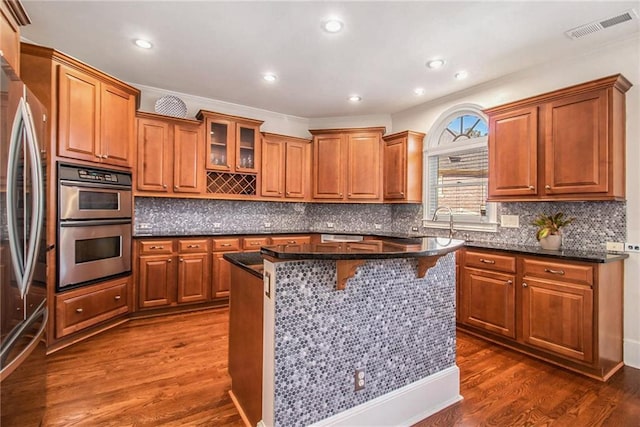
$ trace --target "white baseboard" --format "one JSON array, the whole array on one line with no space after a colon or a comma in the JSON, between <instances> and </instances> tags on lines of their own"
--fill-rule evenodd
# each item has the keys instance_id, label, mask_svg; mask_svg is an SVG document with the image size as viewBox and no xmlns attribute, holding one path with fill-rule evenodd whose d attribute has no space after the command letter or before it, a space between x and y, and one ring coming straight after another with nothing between
<instances>
[{"instance_id":1,"label":"white baseboard","mask_svg":"<svg viewBox=\"0 0 640 427\"><path fill-rule=\"evenodd\" d=\"M462 396L458 393L460 381L458 367L454 366L387 394L315 423L312 427L338 426L351 427L361 426L365 427L382 426L410 426L427 417L461 400Z\"/></svg>"},{"instance_id":2,"label":"white baseboard","mask_svg":"<svg viewBox=\"0 0 640 427\"><path fill-rule=\"evenodd\" d=\"M629 339L624 339L623 345L624 349L624 353L623 360L625 365L635 368L640 369L640 341Z\"/></svg>"}]
</instances>

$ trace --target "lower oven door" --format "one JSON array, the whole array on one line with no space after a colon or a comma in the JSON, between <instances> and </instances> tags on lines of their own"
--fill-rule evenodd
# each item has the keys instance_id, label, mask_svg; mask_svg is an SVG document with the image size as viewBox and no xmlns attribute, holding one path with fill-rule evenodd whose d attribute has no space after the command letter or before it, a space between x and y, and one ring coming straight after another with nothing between
<instances>
[{"instance_id":1,"label":"lower oven door","mask_svg":"<svg viewBox=\"0 0 640 427\"><path fill-rule=\"evenodd\" d=\"M131 220L72 221L61 222L59 229L59 273L58 290L100 280L115 275L131 272Z\"/></svg>"}]
</instances>

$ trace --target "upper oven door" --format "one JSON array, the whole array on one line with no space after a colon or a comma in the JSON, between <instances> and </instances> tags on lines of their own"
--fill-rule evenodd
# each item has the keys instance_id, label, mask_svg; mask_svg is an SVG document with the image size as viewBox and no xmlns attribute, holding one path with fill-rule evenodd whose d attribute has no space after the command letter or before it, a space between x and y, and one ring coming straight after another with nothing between
<instances>
[{"instance_id":1,"label":"upper oven door","mask_svg":"<svg viewBox=\"0 0 640 427\"><path fill-rule=\"evenodd\" d=\"M98 184L90 185L61 181L59 198L60 202L60 220L93 219L128 218L132 218L132 194L130 189L104 184Z\"/></svg>"}]
</instances>

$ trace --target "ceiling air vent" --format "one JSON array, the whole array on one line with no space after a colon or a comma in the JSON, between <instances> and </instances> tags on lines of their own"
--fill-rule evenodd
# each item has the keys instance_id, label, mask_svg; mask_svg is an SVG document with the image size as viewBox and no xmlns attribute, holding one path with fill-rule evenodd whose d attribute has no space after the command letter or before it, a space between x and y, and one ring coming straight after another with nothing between
<instances>
[{"instance_id":1,"label":"ceiling air vent","mask_svg":"<svg viewBox=\"0 0 640 427\"><path fill-rule=\"evenodd\" d=\"M617 15L583 25L567 31L565 33L570 39L577 39L613 26L625 22L638 18L637 12L633 9L628 10Z\"/></svg>"}]
</instances>

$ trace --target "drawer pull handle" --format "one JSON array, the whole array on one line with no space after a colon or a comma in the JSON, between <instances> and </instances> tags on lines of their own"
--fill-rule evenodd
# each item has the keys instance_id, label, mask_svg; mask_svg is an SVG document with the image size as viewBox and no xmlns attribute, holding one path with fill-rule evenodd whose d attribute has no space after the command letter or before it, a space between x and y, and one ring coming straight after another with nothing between
<instances>
[{"instance_id":1,"label":"drawer pull handle","mask_svg":"<svg viewBox=\"0 0 640 427\"><path fill-rule=\"evenodd\" d=\"M83 309L81 308L77 308L76 311L78 313L82 313L83 311Z\"/></svg>"},{"instance_id":2,"label":"drawer pull handle","mask_svg":"<svg viewBox=\"0 0 640 427\"><path fill-rule=\"evenodd\" d=\"M294 244L297 242L294 240L291 240L287 241L287 244Z\"/></svg>"},{"instance_id":3,"label":"drawer pull handle","mask_svg":"<svg viewBox=\"0 0 640 427\"><path fill-rule=\"evenodd\" d=\"M113 298L117 301L119 301L121 298L121 296L119 295L117 295Z\"/></svg>"},{"instance_id":4,"label":"drawer pull handle","mask_svg":"<svg viewBox=\"0 0 640 427\"><path fill-rule=\"evenodd\" d=\"M260 245L260 242L251 242L250 245L252 246L256 246Z\"/></svg>"},{"instance_id":5,"label":"drawer pull handle","mask_svg":"<svg viewBox=\"0 0 640 427\"><path fill-rule=\"evenodd\" d=\"M482 258L481 257L480 262L487 264L495 264L495 260L484 259Z\"/></svg>"},{"instance_id":6,"label":"drawer pull handle","mask_svg":"<svg viewBox=\"0 0 640 427\"><path fill-rule=\"evenodd\" d=\"M564 275L565 274L564 270L556 270L545 268L544 271L548 273L560 275Z\"/></svg>"},{"instance_id":7,"label":"drawer pull handle","mask_svg":"<svg viewBox=\"0 0 640 427\"><path fill-rule=\"evenodd\" d=\"M188 248L200 248L200 244L199 246L198 244L192 245L191 244L186 247Z\"/></svg>"},{"instance_id":8,"label":"drawer pull handle","mask_svg":"<svg viewBox=\"0 0 640 427\"><path fill-rule=\"evenodd\" d=\"M522 286L523 288L527 288L528 286L528 284L523 282Z\"/></svg>"},{"instance_id":9,"label":"drawer pull handle","mask_svg":"<svg viewBox=\"0 0 640 427\"><path fill-rule=\"evenodd\" d=\"M229 243L225 243L220 245L223 247L229 247L232 245Z\"/></svg>"},{"instance_id":10,"label":"drawer pull handle","mask_svg":"<svg viewBox=\"0 0 640 427\"><path fill-rule=\"evenodd\" d=\"M159 250L164 249L164 246L151 246L150 248L151 250L155 250L157 249Z\"/></svg>"}]
</instances>

